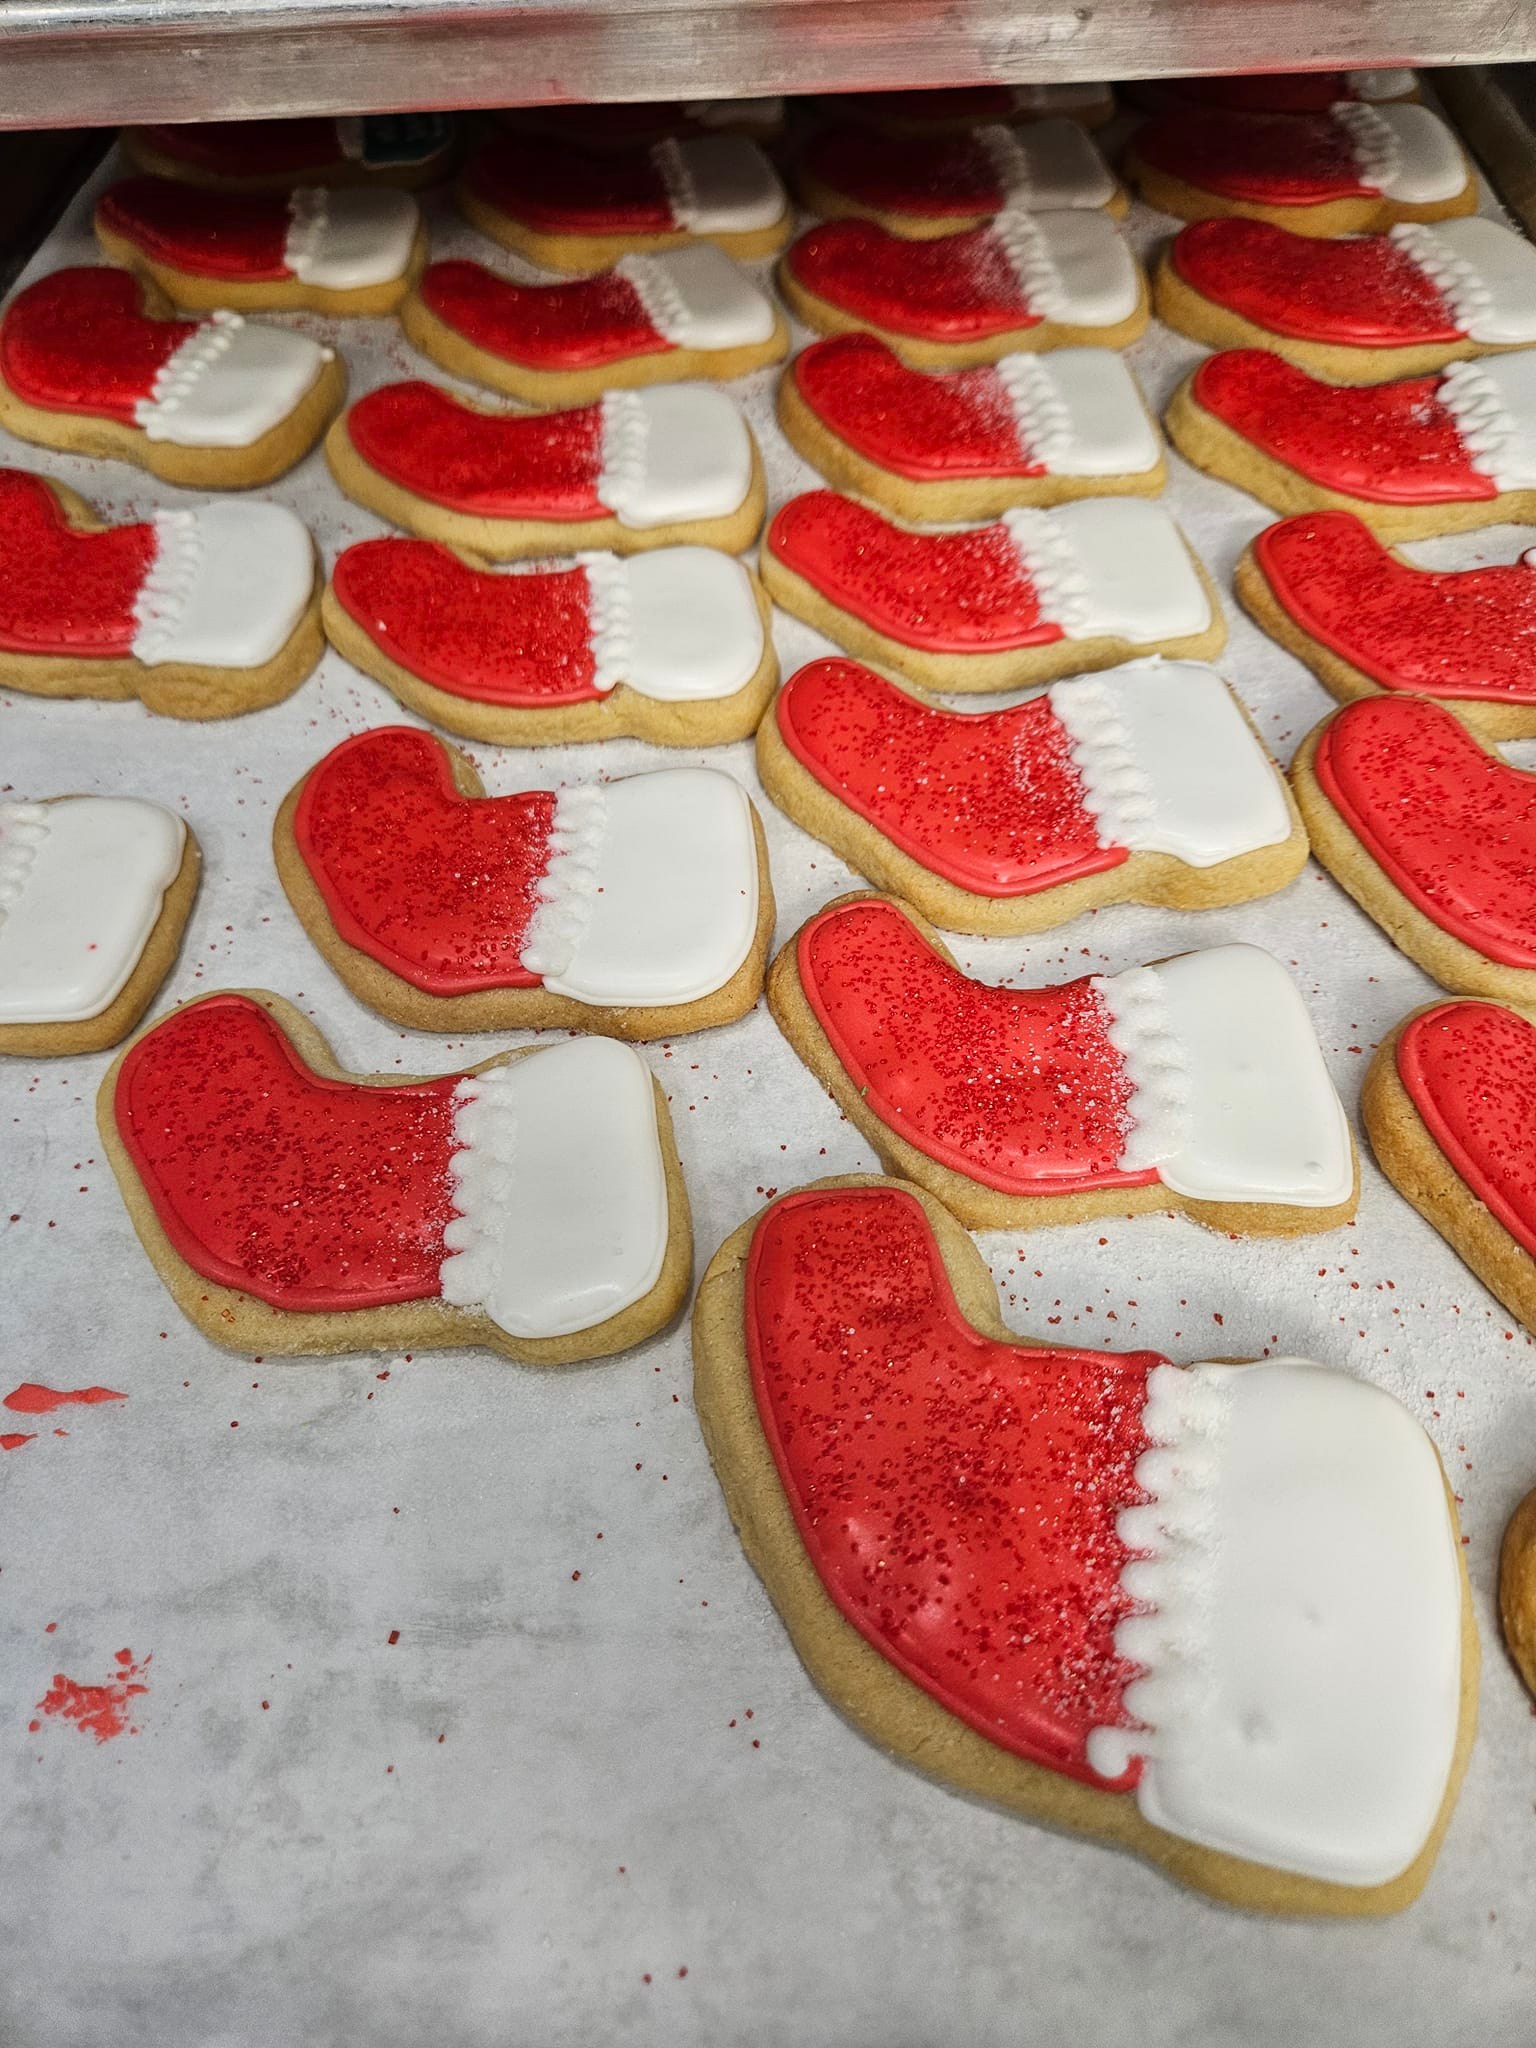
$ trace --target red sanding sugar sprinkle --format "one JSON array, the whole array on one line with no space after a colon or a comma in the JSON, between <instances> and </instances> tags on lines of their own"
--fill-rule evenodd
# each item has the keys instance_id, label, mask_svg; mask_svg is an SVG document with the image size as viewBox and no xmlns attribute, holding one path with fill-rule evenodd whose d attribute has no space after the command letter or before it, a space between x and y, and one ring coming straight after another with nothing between
<instances>
[{"instance_id":1,"label":"red sanding sugar sprinkle","mask_svg":"<svg viewBox=\"0 0 1536 2048\"><path fill-rule=\"evenodd\" d=\"M126 1732L138 1733L130 1724L131 1701L149 1692L143 1677L153 1653L136 1662L130 1648L115 1652L118 1672L102 1684L85 1684L56 1672L49 1689L35 1709L41 1715L70 1722L102 1744Z\"/></svg>"}]
</instances>

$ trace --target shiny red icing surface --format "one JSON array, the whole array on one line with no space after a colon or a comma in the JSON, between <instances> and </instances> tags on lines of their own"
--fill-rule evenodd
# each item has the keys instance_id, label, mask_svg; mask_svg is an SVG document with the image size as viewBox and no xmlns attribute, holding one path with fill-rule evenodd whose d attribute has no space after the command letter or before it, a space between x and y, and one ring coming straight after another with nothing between
<instances>
[{"instance_id":1,"label":"shiny red icing surface","mask_svg":"<svg viewBox=\"0 0 1536 2048\"><path fill-rule=\"evenodd\" d=\"M1309 376L1269 351L1231 350L1206 358L1195 374L1192 389L1195 401L1268 455L1324 487L1367 501L1389 504L1428 504L1482 500L1498 495L1496 484L1477 469L1450 410L1438 398L1440 376L1432 375L1367 386L1337 386Z\"/></svg>"},{"instance_id":2,"label":"shiny red icing surface","mask_svg":"<svg viewBox=\"0 0 1536 2048\"><path fill-rule=\"evenodd\" d=\"M1536 1027L1518 1013L1490 1002L1445 1001L1411 1020L1402 1030L1396 1049L1397 1072L1423 1121L1458 1175L1527 1252L1536 1257Z\"/></svg>"},{"instance_id":3,"label":"shiny red icing surface","mask_svg":"<svg viewBox=\"0 0 1536 2048\"><path fill-rule=\"evenodd\" d=\"M479 200L530 228L546 234L647 234L676 232L678 227L664 181L648 145L589 152L567 146L553 159L546 140L505 131L478 150L465 172L466 187Z\"/></svg>"},{"instance_id":4,"label":"shiny red icing surface","mask_svg":"<svg viewBox=\"0 0 1536 2048\"><path fill-rule=\"evenodd\" d=\"M338 557L332 576L332 592L347 613L393 661L435 686L465 699L498 705L535 707L599 700L591 647L587 574L583 568L507 573L471 570L441 543L391 536L353 545Z\"/></svg>"},{"instance_id":5,"label":"shiny red icing surface","mask_svg":"<svg viewBox=\"0 0 1536 2048\"><path fill-rule=\"evenodd\" d=\"M157 263L204 277L245 281L281 281L291 275L284 258L290 218L288 194L221 192L174 180L146 176L127 179L109 188L97 203L97 224L128 241Z\"/></svg>"},{"instance_id":6,"label":"shiny red icing surface","mask_svg":"<svg viewBox=\"0 0 1536 2048\"><path fill-rule=\"evenodd\" d=\"M1084 1755L1088 1733L1097 1726L1134 1726L1121 1697L1139 1668L1115 1651L1113 1629L1132 1610L1119 1578L1130 1554L1115 1529L1118 1512L1145 1499L1134 1468L1147 1443L1141 1421L1147 1374L1164 1360L1152 1352L1118 1354L1008 1344L982 1335L962 1315L922 1206L902 1188L805 1189L776 1203L756 1226L746 1270L744 1335L759 1416L806 1553L833 1603L868 1642L944 1708L1004 1750L1099 1785ZM1115 1785L1129 1789L1140 1772L1136 1765Z\"/></svg>"},{"instance_id":7,"label":"shiny red icing surface","mask_svg":"<svg viewBox=\"0 0 1536 2048\"><path fill-rule=\"evenodd\" d=\"M1495 962L1523 969L1536 968L1536 774L1517 770L1478 744L1458 718L1425 698L1372 697L1347 705L1326 726L1316 750L1316 777L1336 810L1401 893L1440 928Z\"/></svg>"},{"instance_id":8,"label":"shiny red icing surface","mask_svg":"<svg viewBox=\"0 0 1536 2048\"><path fill-rule=\"evenodd\" d=\"M1046 469L1023 444L1009 397L996 370L990 366L931 375L908 367L877 336L855 333L818 341L795 357L793 373L798 391L824 427L869 460L899 475L924 481L989 476L1040 476Z\"/></svg>"},{"instance_id":9,"label":"shiny red icing surface","mask_svg":"<svg viewBox=\"0 0 1536 2048\"><path fill-rule=\"evenodd\" d=\"M1060 626L1042 615L1040 602L1006 526L1000 523L949 532L918 533L895 525L856 502L829 491L814 491L789 501L773 519L765 542L774 555L830 602L904 645L942 652L985 652L1051 643L1063 637Z\"/></svg>"},{"instance_id":10,"label":"shiny red icing surface","mask_svg":"<svg viewBox=\"0 0 1536 2048\"><path fill-rule=\"evenodd\" d=\"M11 391L28 403L51 410L102 415L131 425L136 404L149 396L160 368L199 327L196 320L152 319L141 313L141 285L127 272L103 267L58 270L38 280L15 297L0 320L0 374Z\"/></svg>"},{"instance_id":11,"label":"shiny red icing surface","mask_svg":"<svg viewBox=\"0 0 1536 2048\"><path fill-rule=\"evenodd\" d=\"M55 496L41 477L22 470L0 470L0 648L24 655L118 657L130 655L136 631L133 603L158 550L153 526L148 521L89 534L72 531Z\"/></svg>"},{"instance_id":12,"label":"shiny red icing surface","mask_svg":"<svg viewBox=\"0 0 1536 2048\"><path fill-rule=\"evenodd\" d=\"M429 383L417 381L381 387L359 400L346 415L347 431L359 455L375 470L416 495L458 511L491 518L583 521L604 516L597 488L602 466L602 416L598 404L552 413L483 413Z\"/></svg>"},{"instance_id":13,"label":"shiny red icing surface","mask_svg":"<svg viewBox=\"0 0 1536 2048\"><path fill-rule=\"evenodd\" d=\"M1407 251L1385 234L1333 239L1300 236L1267 222L1228 217L1187 225L1171 243L1172 266L1180 279L1208 300L1275 334L1350 347L1420 346L1455 342L1463 334L1440 290Z\"/></svg>"},{"instance_id":14,"label":"shiny red icing surface","mask_svg":"<svg viewBox=\"0 0 1536 2048\"><path fill-rule=\"evenodd\" d=\"M1536 702L1536 565L1524 560L1455 572L1436 572L1413 566L1394 556L1353 513L1324 512L1286 518L1262 532L1254 543L1255 558L1279 604L1302 629L1386 689L1413 692L1437 698Z\"/></svg>"},{"instance_id":15,"label":"shiny red icing surface","mask_svg":"<svg viewBox=\"0 0 1536 2048\"><path fill-rule=\"evenodd\" d=\"M1008 197L985 151L972 135L893 139L857 127L829 130L811 142L803 158L805 171L837 194L879 211L935 218L996 213Z\"/></svg>"},{"instance_id":16,"label":"shiny red icing surface","mask_svg":"<svg viewBox=\"0 0 1536 2048\"><path fill-rule=\"evenodd\" d=\"M956 343L980 339L1038 324L1041 316L1032 311L1002 244L988 225L916 242L890 233L875 223L861 220L835 220L812 227L795 242L785 259L791 276L804 289L835 308L888 331L923 340Z\"/></svg>"},{"instance_id":17,"label":"shiny red icing surface","mask_svg":"<svg viewBox=\"0 0 1536 2048\"><path fill-rule=\"evenodd\" d=\"M452 1206L448 1163L454 1148L452 1095L458 1076L409 1085L367 1086L314 1074L264 1007L241 995L220 993L174 1012L132 1046L122 1062L114 1097L116 1126L153 1210L179 1256L204 1278L286 1310L346 1310L436 1297Z\"/></svg>"},{"instance_id":18,"label":"shiny red icing surface","mask_svg":"<svg viewBox=\"0 0 1536 2048\"><path fill-rule=\"evenodd\" d=\"M293 817L294 840L341 938L416 987L438 996L537 986L540 978L520 965L518 956L537 906L536 884L548 866L555 792L544 788L496 798L466 798L453 784L448 750L436 737L413 728L385 727L345 740L309 772Z\"/></svg>"},{"instance_id":19,"label":"shiny red icing surface","mask_svg":"<svg viewBox=\"0 0 1536 2048\"><path fill-rule=\"evenodd\" d=\"M1087 978L1053 987L1016 990L972 981L936 954L896 903L864 900L830 908L803 928L796 942L799 980L839 1060L874 1115L928 1157L986 1186L1020 1195L1047 1196L1153 1184L1156 1169L1125 1173L1118 1164L1130 1128L1132 1083L1108 1036L1109 1012Z\"/></svg>"},{"instance_id":20,"label":"shiny red icing surface","mask_svg":"<svg viewBox=\"0 0 1536 2048\"><path fill-rule=\"evenodd\" d=\"M1268 114L1218 109L1187 109L1151 121L1136 135L1135 148L1143 163L1181 182L1229 199L1275 206L1315 205L1353 196L1373 196L1378 189L1362 182L1350 132L1326 111L1307 114Z\"/></svg>"},{"instance_id":21,"label":"shiny red icing surface","mask_svg":"<svg viewBox=\"0 0 1536 2048\"><path fill-rule=\"evenodd\" d=\"M344 160L335 119L317 117L148 126L138 131L147 145L161 156L226 176L253 176L328 167Z\"/></svg>"},{"instance_id":22,"label":"shiny red icing surface","mask_svg":"<svg viewBox=\"0 0 1536 2048\"><path fill-rule=\"evenodd\" d=\"M669 351L674 346L654 329L632 284L612 272L567 283L532 286L509 282L474 261L445 261L428 266L419 289L427 308L469 342L491 354L532 367L555 370L593 367L636 355Z\"/></svg>"},{"instance_id":23,"label":"shiny red icing surface","mask_svg":"<svg viewBox=\"0 0 1536 2048\"><path fill-rule=\"evenodd\" d=\"M1070 742L1045 693L1006 710L966 714L923 704L856 662L824 658L798 670L780 693L776 707L779 732L800 763L832 794L874 825L905 854L963 889L998 898L1016 898L1118 865L1128 857L1124 848L1102 846L1071 757Z\"/></svg>"}]
</instances>

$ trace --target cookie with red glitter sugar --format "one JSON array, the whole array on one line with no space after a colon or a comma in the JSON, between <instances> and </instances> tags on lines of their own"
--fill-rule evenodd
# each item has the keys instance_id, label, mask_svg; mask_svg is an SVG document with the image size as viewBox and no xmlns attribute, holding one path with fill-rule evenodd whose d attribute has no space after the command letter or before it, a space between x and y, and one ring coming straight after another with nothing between
<instances>
[{"instance_id":1,"label":"cookie with red glitter sugar","mask_svg":"<svg viewBox=\"0 0 1536 2048\"><path fill-rule=\"evenodd\" d=\"M692 1261L687 1199L663 1092L637 1052L608 1038L577 1038L511 1052L444 1076L348 1073L308 1017L279 996L254 989L205 995L151 1024L114 1062L97 1095L97 1125L138 1238L179 1308L210 1340L238 1351L274 1356L481 1347L526 1364L557 1365L621 1352L660 1330L687 1300Z\"/></svg>"},{"instance_id":2,"label":"cookie with red glitter sugar","mask_svg":"<svg viewBox=\"0 0 1536 2048\"><path fill-rule=\"evenodd\" d=\"M417 348L454 374L540 405L567 405L595 398L611 389L698 380L727 381L783 359L789 348L789 326L768 297L736 263L713 243L701 242L675 250L623 257L611 271L573 281L536 284L514 281L476 262L456 260L431 264L401 310L402 329Z\"/></svg>"},{"instance_id":3,"label":"cookie with red glitter sugar","mask_svg":"<svg viewBox=\"0 0 1536 2048\"><path fill-rule=\"evenodd\" d=\"M1493 740L1536 737L1536 549L1515 559L1452 572L1421 568L1384 544L1352 513L1318 512L1281 520L1258 535L1237 564L1234 587L1242 605L1270 636L1298 656L1341 703L1379 694L1423 696L1449 705L1473 729Z\"/></svg>"},{"instance_id":4,"label":"cookie with red glitter sugar","mask_svg":"<svg viewBox=\"0 0 1536 2048\"><path fill-rule=\"evenodd\" d=\"M456 122L452 114L418 113L356 117L278 119L137 126L122 130L121 145L131 164L150 175L228 191L281 190L298 185L423 187L447 175L456 154Z\"/></svg>"},{"instance_id":5,"label":"cookie with red glitter sugar","mask_svg":"<svg viewBox=\"0 0 1536 2048\"><path fill-rule=\"evenodd\" d=\"M273 828L279 878L309 936L360 1001L409 1028L439 1031L580 1028L630 1040L666 1037L731 1021L753 1008L761 989L776 914L760 820L740 783L714 770L691 767L489 797L467 755L417 728L383 727L344 740L307 773L283 801Z\"/></svg>"},{"instance_id":6,"label":"cookie with red glitter sugar","mask_svg":"<svg viewBox=\"0 0 1536 2048\"><path fill-rule=\"evenodd\" d=\"M917 139L940 135L964 135L982 125L1066 118L1092 130L1104 126L1115 114L1115 96L1111 86L1090 81L848 93L824 96L819 103L831 117L894 139Z\"/></svg>"},{"instance_id":7,"label":"cookie with red glitter sugar","mask_svg":"<svg viewBox=\"0 0 1536 2048\"><path fill-rule=\"evenodd\" d=\"M1432 1441L1392 1395L1352 1374L1294 1356L1174 1364L1154 1351L1099 1352L1013 1333L979 1252L938 1201L918 1187L850 1175L788 1192L740 1226L707 1267L693 1318L695 1406L732 1520L811 1677L857 1729L949 1788L1147 1858L1185 1884L1241 1907L1291 1914L1380 1915L1406 1907L1424 1886L1453 1809L1473 1740L1479 1656L1454 1502Z\"/></svg>"},{"instance_id":8,"label":"cookie with red glitter sugar","mask_svg":"<svg viewBox=\"0 0 1536 2048\"><path fill-rule=\"evenodd\" d=\"M1127 212L1127 194L1084 128L1074 121L1052 117L1019 127L991 122L959 135L894 140L855 126L829 130L814 138L799 159L797 182L806 209L827 219L850 217L872 220L892 232L919 240L975 227L1009 207L1042 213L1059 209L1103 209L1118 218Z\"/></svg>"},{"instance_id":9,"label":"cookie with red glitter sugar","mask_svg":"<svg viewBox=\"0 0 1536 2048\"><path fill-rule=\"evenodd\" d=\"M1448 708L1418 696L1374 696L1343 706L1306 736L1292 763L1291 783L1317 858L1403 952L1449 991L1536 1005L1536 773L1512 767Z\"/></svg>"}]
</instances>

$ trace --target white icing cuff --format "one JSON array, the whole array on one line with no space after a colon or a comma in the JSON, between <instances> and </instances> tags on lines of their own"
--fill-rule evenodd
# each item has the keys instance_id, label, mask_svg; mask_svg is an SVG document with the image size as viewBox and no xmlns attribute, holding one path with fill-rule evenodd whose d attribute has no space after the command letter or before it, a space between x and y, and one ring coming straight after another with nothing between
<instances>
[{"instance_id":1,"label":"white icing cuff","mask_svg":"<svg viewBox=\"0 0 1536 2048\"><path fill-rule=\"evenodd\" d=\"M1536 488L1536 353L1519 352L1450 364L1443 373L1436 394L1453 416L1461 438L1477 467L1501 492Z\"/></svg>"},{"instance_id":2,"label":"white icing cuff","mask_svg":"<svg viewBox=\"0 0 1536 2048\"><path fill-rule=\"evenodd\" d=\"M722 698L745 686L762 664L766 638L750 577L739 561L711 548L662 549L623 560L607 554L582 556L589 580L589 609L597 688L607 691L621 681L655 701L688 702Z\"/></svg>"},{"instance_id":3,"label":"white icing cuff","mask_svg":"<svg viewBox=\"0 0 1536 2048\"><path fill-rule=\"evenodd\" d=\"M1030 308L1042 318L1064 324L1092 327L1115 325L1132 316L1140 302L1140 277L1134 256L1108 216L1093 209L1032 213L1011 205L992 219L989 230L998 240Z\"/></svg>"},{"instance_id":4,"label":"white icing cuff","mask_svg":"<svg viewBox=\"0 0 1536 2048\"><path fill-rule=\"evenodd\" d=\"M1472 340L1490 344L1525 344L1536 341L1536 246L1505 226L1479 215L1435 223L1401 223L1390 230L1391 238L1408 253L1441 292L1459 328Z\"/></svg>"},{"instance_id":5,"label":"white icing cuff","mask_svg":"<svg viewBox=\"0 0 1536 2048\"><path fill-rule=\"evenodd\" d=\"M240 314L218 311L205 320L159 369L149 396L136 403L134 420L150 440L200 447L246 447L286 420L308 393L333 352L297 331L246 322Z\"/></svg>"},{"instance_id":6,"label":"white icing cuff","mask_svg":"<svg viewBox=\"0 0 1536 2048\"><path fill-rule=\"evenodd\" d=\"M1073 760L1103 844L1172 856L1200 869L1289 839L1291 826L1280 777L1219 674L1206 665L1150 660L1058 682L1048 692L1052 710L1069 735Z\"/></svg>"},{"instance_id":7,"label":"white icing cuff","mask_svg":"<svg viewBox=\"0 0 1536 2048\"><path fill-rule=\"evenodd\" d=\"M73 1023L96 1017L115 1000L129 980L160 917L164 893L179 872L187 834L181 820L156 804L132 799L72 797L45 804L0 803L0 1023Z\"/></svg>"},{"instance_id":8,"label":"white icing cuff","mask_svg":"<svg viewBox=\"0 0 1536 2048\"><path fill-rule=\"evenodd\" d=\"M743 136L713 135L699 137L669 138L652 146L651 157L664 186L677 227L698 235L753 232L774 226L784 218L788 203L784 187L762 149Z\"/></svg>"},{"instance_id":9,"label":"white icing cuff","mask_svg":"<svg viewBox=\"0 0 1536 2048\"><path fill-rule=\"evenodd\" d=\"M1102 477L1141 474L1154 469L1161 456L1161 441L1127 365L1119 354L1110 349L1078 348L1005 356L995 367L1013 412L1022 450L1056 476Z\"/></svg>"},{"instance_id":10,"label":"white icing cuff","mask_svg":"<svg viewBox=\"0 0 1536 2048\"><path fill-rule=\"evenodd\" d=\"M1410 103L1375 106L1357 102L1339 102L1330 109L1333 118L1349 132L1361 183L1402 204L1433 204L1458 196L1466 187L1469 175L1468 164L1451 129L1426 107Z\"/></svg>"},{"instance_id":11,"label":"white icing cuff","mask_svg":"<svg viewBox=\"0 0 1536 2048\"><path fill-rule=\"evenodd\" d=\"M1366 101L1399 100L1415 88L1416 75L1412 69L1383 68L1351 71L1346 74L1347 87L1360 99Z\"/></svg>"},{"instance_id":12,"label":"white icing cuff","mask_svg":"<svg viewBox=\"0 0 1536 2048\"><path fill-rule=\"evenodd\" d=\"M1008 88L1011 105L1015 111L1036 115L1095 110L1111 111L1113 103L1109 88L1101 83L1072 82L1053 84L1020 84Z\"/></svg>"},{"instance_id":13,"label":"white icing cuff","mask_svg":"<svg viewBox=\"0 0 1536 2048\"><path fill-rule=\"evenodd\" d=\"M598 499L626 525L638 530L730 515L741 507L752 484L754 445L742 416L730 399L710 386L685 384L644 390L609 391L602 398L601 470L597 483Z\"/></svg>"},{"instance_id":14,"label":"white icing cuff","mask_svg":"<svg viewBox=\"0 0 1536 2048\"><path fill-rule=\"evenodd\" d=\"M782 96L762 96L740 99L691 101L684 104L682 111L686 119L699 126L712 129L777 128L782 124L785 113L785 102Z\"/></svg>"},{"instance_id":15,"label":"white icing cuff","mask_svg":"<svg viewBox=\"0 0 1536 2048\"><path fill-rule=\"evenodd\" d=\"M650 1071L631 1047L603 1038L579 1038L540 1049L461 1082L455 1092L454 1216L443 1233L450 1254L441 1267L442 1298L454 1306L479 1309L514 1338L551 1338L588 1330L644 1298L660 1275L669 1235L667 1188Z\"/></svg>"},{"instance_id":16,"label":"white icing cuff","mask_svg":"<svg viewBox=\"0 0 1536 2048\"><path fill-rule=\"evenodd\" d=\"M1462 1583L1441 1468L1428 1438L1397 1401L1377 1387L1305 1360L1277 1359L1246 1366L1156 1366L1148 1377L1143 1426L1155 1447L1138 1459L1135 1478L1153 1501L1121 1511L1118 1532L1141 1555L1123 1568L1122 1587L1143 1608L1116 1628L1115 1649L1146 1668L1126 1689L1123 1705L1141 1726L1094 1729L1088 1740L1089 1766L1110 1779L1144 1759L1135 1797L1145 1819L1187 1840L1275 1868L1343 1885L1378 1885L1398 1876L1419 1856L1435 1825L1452 1767L1460 1718Z\"/></svg>"},{"instance_id":17,"label":"white icing cuff","mask_svg":"<svg viewBox=\"0 0 1536 2048\"><path fill-rule=\"evenodd\" d=\"M1205 632L1211 621L1210 605L1198 571L1178 527L1161 507L1143 499L1105 498L1080 501L1045 512L1031 507L1014 510L1003 515L1025 569L1040 596L1045 615L1059 624L1069 639L1115 636L1141 646Z\"/></svg>"},{"instance_id":18,"label":"white icing cuff","mask_svg":"<svg viewBox=\"0 0 1536 2048\"><path fill-rule=\"evenodd\" d=\"M403 191L382 188L297 188L289 195L290 225L284 252L285 265L299 281L324 289L353 290L394 281L404 275L410 259L419 223L419 210L413 198Z\"/></svg>"},{"instance_id":19,"label":"white icing cuff","mask_svg":"<svg viewBox=\"0 0 1536 2048\"><path fill-rule=\"evenodd\" d=\"M633 255L623 258L615 268L634 290L654 330L679 348L722 350L765 342L773 335L775 311L764 293L716 244L706 242L651 256Z\"/></svg>"},{"instance_id":20,"label":"white icing cuff","mask_svg":"<svg viewBox=\"0 0 1536 2048\"><path fill-rule=\"evenodd\" d=\"M1034 122L1021 131L998 123L976 129L975 137L1008 201L1038 210L1102 208L1113 199L1118 188L1115 179L1093 141L1078 122L1058 117Z\"/></svg>"},{"instance_id":21,"label":"white icing cuff","mask_svg":"<svg viewBox=\"0 0 1536 2048\"><path fill-rule=\"evenodd\" d=\"M546 989L604 1008L698 1002L722 988L745 962L755 937L758 914L758 863L751 805L738 783L714 770L688 768L661 771L561 793L555 819L564 838L540 886L541 905L521 954L522 965L541 976Z\"/></svg>"},{"instance_id":22,"label":"white icing cuff","mask_svg":"<svg viewBox=\"0 0 1536 2048\"><path fill-rule=\"evenodd\" d=\"M184 510L161 510L155 514L156 555L135 600L133 656L145 664L179 663L222 669L250 669L270 661L285 645L313 597L315 556L307 528L286 508L256 500L227 499Z\"/></svg>"},{"instance_id":23,"label":"white icing cuff","mask_svg":"<svg viewBox=\"0 0 1536 2048\"><path fill-rule=\"evenodd\" d=\"M1132 1172L1155 1167L1163 1184L1190 1199L1325 1208L1347 1203L1354 1189L1354 1156L1349 1130L1302 998L1281 963L1257 946L1234 944L1188 954L1093 983L1112 1020L1110 1034L1135 1090L1121 1165Z\"/></svg>"}]
</instances>

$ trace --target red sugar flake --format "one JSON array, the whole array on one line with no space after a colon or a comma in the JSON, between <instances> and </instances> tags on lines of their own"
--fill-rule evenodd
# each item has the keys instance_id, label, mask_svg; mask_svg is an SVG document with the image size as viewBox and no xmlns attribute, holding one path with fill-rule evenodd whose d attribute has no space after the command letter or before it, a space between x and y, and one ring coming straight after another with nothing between
<instances>
[{"instance_id":1,"label":"red sugar flake","mask_svg":"<svg viewBox=\"0 0 1536 2048\"><path fill-rule=\"evenodd\" d=\"M400 1638L400 1629L394 1629L389 1632L387 1639L387 1645L392 1646L397 1644Z\"/></svg>"},{"instance_id":2,"label":"red sugar flake","mask_svg":"<svg viewBox=\"0 0 1536 2048\"><path fill-rule=\"evenodd\" d=\"M129 1648L114 1653L119 1672L103 1684L84 1684L57 1672L49 1690L36 1704L38 1715L70 1721L84 1733L92 1734L99 1744L136 1729L129 1728L130 1700L148 1693L148 1685L140 1681L152 1657L147 1654L140 1665Z\"/></svg>"}]
</instances>

